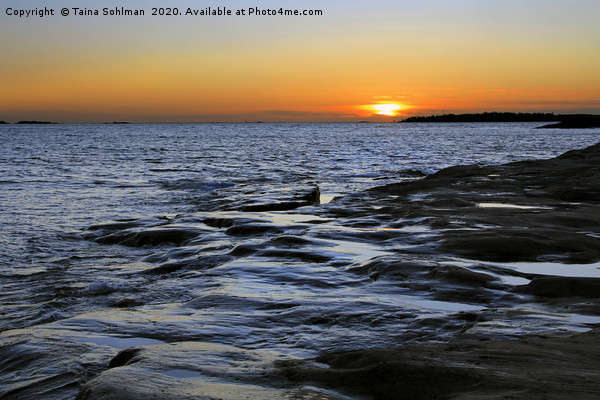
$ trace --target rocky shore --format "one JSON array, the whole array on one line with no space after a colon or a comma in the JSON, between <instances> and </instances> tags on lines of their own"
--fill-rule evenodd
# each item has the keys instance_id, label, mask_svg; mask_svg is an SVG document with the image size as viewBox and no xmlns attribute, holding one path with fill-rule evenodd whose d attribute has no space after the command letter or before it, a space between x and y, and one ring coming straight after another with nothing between
<instances>
[{"instance_id":1,"label":"rocky shore","mask_svg":"<svg viewBox=\"0 0 600 400\"><path fill-rule=\"evenodd\" d=\"M500 262L545 261L562 262L567 270L570 263L594 263L600 259L600 143L582 150L573 150L553 159L519 162L496 166L458 166L445 169L419 180L373 188L366 197L371 206L362 210L363 216L371 214L376 217L386 213L395 218L422 221L438 232L439 241L419 248L422 252L435 252L476 260ZM379 399L595 399L600 391L600 327L589 332L565 337L539 335L518 340L469 340L469 335L459 336L449 343L427 343L409 344L396 349L363 350L324 355L314 360L282 363L288 379L299 382L309 382L330 388L345 389L347 393ZM530 294L567 307L583 303L590 314L600 315L600 278L524 275L531 282L517 287L515 291ZM490 282L483 276L463 272L462 280L471 279L484 286ZM355 199L340 199L340 204L349 204ZM313 361L328 365L315 368Z\"/></svg>"},{"instance_id":2,"label":"rocky shore","mask_svg":"<svg viewBox=\"0 0 600 400\"><path fill-rule=\"evenodd\" d=\"M77 399L198 398L385 399L595 399L600 391L600 327L579 334L568 330L534 331L530 334L509 340L489 334L518 319L525 325L537 317L519 305L521 298L567 312L577 310L588 316L600 316L600 278L566 273L557 274L502 270L501 274L511 274L523 282L514 286L498 280L494 263L524 262L557 264L566 271L579 264L596 263L600 259L600 148L598 144L582 150L574 150L549 160L526 161L494 166L458 166L445 169L421 179L378 187L365 192L336 199L326 207L326 216L361 229L357 240L389 242L396 254L378 257L347 269L364 280L387 281L387 285L423 292L423 297L481 304L488 308L453 314L457 334L447 342L409 341L397 348L380 348L328 353L313 359L282 359L273 354L199 342L183 342L126 349L114 357L107 370L86 384ZM446 260L460 260L478 268L463 268ZM183 364L178 354L186 354Z\"/></svg>"},{"instance_id":3,"label":"rocky shore","mask_svg":"<svg viewBox=\"0 0 600 400\"><path fill-rule=\"evenodd\" d=\"M571 151L553 159L517 162L498 166L457 166L442 170L421 180L375 188L371 192L379 199L374 199L392 215L409 215L413 218L424 218L431 227L440 231L441 251L473 259L504 262L513 261L539 261L550 260L571 263L587 263L600 260L600 240L595 232L600 223L600 143L585 149Z\"/></svg>"},{"instance_id":4,"label":"rocky shore","mask_svg":"<svg viewBox=\"0 0 600 400\"><path fill-rule=\"evenodd\" d=\"M353 396L378 399L448 399L597 399L600 388L600 357L597 350L600 343L600 329L575 336L558 338L531 338L519 340L511 340L422 344L411 344L395 349L362 350L344 353L324 355L314 360L327 366L315 366L314 361L284 362L280 365L289 380L340 389Z\"/></svg>"},{"instance_id":5,"label":"rocky shore","mask_svg":"<svg viewBox=\"0 0 600 400\"><path fill-rule=\"evenodd\" d=\"M213 345L205 343L181 343L123 350L110 362L110 369L84 386L77 397L78 400L139 399L319 399L339 400L350 399L562 399L569 398L586 400L596 399L600 386L599 356L597 351L600 340L600 330L596 330L570 337L543 337L512 340L411 344L394 349L370 349L323 355L311 360L279 360L272 354L247 351L228 346ZM178 360L185 358L185 363Z\"/></svg>"}]
</instances>

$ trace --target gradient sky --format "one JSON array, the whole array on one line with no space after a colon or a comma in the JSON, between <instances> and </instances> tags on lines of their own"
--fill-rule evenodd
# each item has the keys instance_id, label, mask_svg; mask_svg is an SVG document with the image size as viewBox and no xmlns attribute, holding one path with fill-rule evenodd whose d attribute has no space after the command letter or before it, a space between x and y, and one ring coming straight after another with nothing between
<instances>
[{"instance_id":1,"label":"gradient sky","mask_svg":"<svg viewBox=\"0 0 600 400\"><path fill-rule=\"evenodd\" d=\"M399 0L267 1L255 0L83 1L0 0L0 119L12 122L27 119L78 122L130 121L135 122L253 121L314 121L391 120L411 115L487 111L536 111L566 113L600 113L600 0ZM94 8L122 6L150 11L153 6L176 7L180 9L224 6L233 10L247 7L302 9L322 9L325 16L305 17L264 16L198 17L104 17L32 17L28 19L5 15L8 7L21 9L51 7L59 14L62 7L83 7ZM394 103L403 106L398 116L374 116L373 104Z\"/></svg>"}]
</instances>

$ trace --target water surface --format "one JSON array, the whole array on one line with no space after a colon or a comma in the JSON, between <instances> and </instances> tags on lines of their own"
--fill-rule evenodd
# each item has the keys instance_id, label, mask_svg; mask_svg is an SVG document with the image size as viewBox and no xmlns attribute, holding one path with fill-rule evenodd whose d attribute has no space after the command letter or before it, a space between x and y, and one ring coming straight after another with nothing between
<instances>
[{"instance_id":1,"label":"water surface","mask_svg":"<svg viewBox=\"0 0 600 400\"><path fill-rule=\"evenodd\" d=\"M436 240L436 233L417 219L390 216L384 220L354 218L353 209L339 210L334 197L397 181L415 179L445 167L460 164L497 164L519 160L547 158L598 142L595 131L534 129L535 123L500 124L207 124L161 125L0 125L0 212L1 360L0 394L10 398L73 398L82 383L105 370L110 359L123 348L193 342L260 352L275 357L312 357L322 352L373 347L391 347L414 341L442 341L456 337L472 325L473 314L487 316L478 329L490 335L514 337L544 330L584 330L598 318L561 309L509 291L509 287L528 282L517 273L597 277L597 266L578 266L561 274L559 265L489 265L475 261L450 259L420 252L417 243ZM451 266L492 274L500 283L483 288L442 281L436 273ZM288 202L319 186L322 202L286 211L247 212L248 206ZM199 372L183 368L164 372L172 379L194 380ZM406 262L405 278L386 272L386 266ZM507 206L493 203L481 206Z\"/></svg>"}]
</instances>

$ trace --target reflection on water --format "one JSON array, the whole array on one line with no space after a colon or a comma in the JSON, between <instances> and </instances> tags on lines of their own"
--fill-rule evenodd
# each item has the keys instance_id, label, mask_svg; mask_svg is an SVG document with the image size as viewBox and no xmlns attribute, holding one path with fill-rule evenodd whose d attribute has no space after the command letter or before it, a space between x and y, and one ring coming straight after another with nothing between
<instances>
[{"instance_id":1,"label":"reflection on water","mask_svg":"<svg viewBox=\"0 0 600 400\"><path fill-rule=\"evenodd\" d=\"M600 263L584 264L570 264L566 265L562 263L554 262L513 262L511 263L498 263L492 264L505 268L514 270L522 273L529 274L570 277L595 278L600 278Z\"/></svg>"},{"instance_id":2,"label":"reflection on water","mask_svg":"<svg viewBox=\"0 0 600 400\"><path fill-rule=\"evenodd\" d=\"M321 193L320 198L320 203L323 204L329 204L334 198L339 196L341 194L327 194Z\"/></svg>"},{"instance_id":3,"label":"reflection on water","mask_svg":"<svg viewBox=\"0 0 600 400\"><path fill-rule=\"evenodd\" d=\"M552 209L552 207L538 206L528 206L512 204L504 203L486 202L484 203L478 203L477 205L478 207L487 208L495 208L518 209L527 210L542 209Z\"/></svg>"},{"instance_id":4,"label":"reflection on water","mask_svg":"<svg viewBox=\"0 0 600 400\"><path fill-rule=\"evenodd\" d=\"M96 345L103 346L107 346L118 349L124 349L130 347L146 346L150 345L159 344L163 344L164 342L159 340L144 338L128 338L105 336L87 336L82 338L78 340L85 343L92 343Z\"/></svg>"},{"instance_id":5,"label":"reflection on water","mask_svg":"<svg viewBox=\"0 0 600 400\"><path fill-rule=\"evenodd\" d=\"M181 369L170 369L172 370L167 370L163 372L165 375L181 379L190 378L198 378L202 376L201 372Z\"/></svg>"}]
</instances>

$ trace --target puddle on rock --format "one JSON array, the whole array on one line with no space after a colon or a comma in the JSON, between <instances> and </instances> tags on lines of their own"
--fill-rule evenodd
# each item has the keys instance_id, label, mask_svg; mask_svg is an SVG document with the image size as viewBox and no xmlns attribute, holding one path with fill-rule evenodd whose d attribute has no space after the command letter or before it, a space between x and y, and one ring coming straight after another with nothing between
<instances>
[{"instance_id":1,"label":"puddle on rock","mask_svg":"<svg viewBox=\"0 0 600 400\"><path fill-rule=\"evenodd\" d=\"M531 274L549 276L573 277L590 278L600 278L600 263L582 264L567 264L555 262L522 262L500 263L494 262L496 263L480 263L483 264L497 266L527 274Z\"/></svg>"},{"instance_id":2,"label":"puddle on rock","mask_svg":"<svg viewBox=\"0 0 600 400\"><path fill-rule=\"evenodd\" d=\"M549 210L553 209L552 207L542 206L528 206L512 204L506 203L487 202L483 203L477 203L477 206L481 208L497 208L510 209L531 210Z\"/></svg>"}]
</instances>

